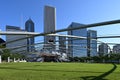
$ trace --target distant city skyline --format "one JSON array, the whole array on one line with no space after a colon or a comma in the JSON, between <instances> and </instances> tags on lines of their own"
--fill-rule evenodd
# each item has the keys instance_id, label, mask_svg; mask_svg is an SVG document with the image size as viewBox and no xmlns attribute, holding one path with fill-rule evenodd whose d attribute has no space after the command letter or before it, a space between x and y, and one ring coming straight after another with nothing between
<instances>
[{"instance_id":1,"label":"distant city skyline","mask_svg":"<svg viewBox=\"0 0 120 80\"><path fill-rule=\"evenodd\" d=\"M84 24L88 24L100 22L112 20L120 19L120 15L119 17L120 12L119 7L120 7L119 2L120 4L120 0L114 0L116 1L110 0L97 0L99 1L93 0L89 0L91 1L85 0L0 0L0 12L1 10L0 19L0 29L3 31L5 31L5 26L8 25L21 26L22 30L25 26L24 25L26 20L30 17L31 17L35 24L35 32L43 32L44 24L44 19L43 21L44 13L44 6L47 5L51 5L56 8L56 17L57 15L56 22L56 28L58 29L67 28L71 22L75 22ZM104 27L91 28L93 29L91 30L97 30L98 34L98 36L101 35L109 35L120 34L119 31L120 24L115 24L117 25L111 25ZM99 39L105 42L108 42L119 43L119 38L115 39ZM67 6L66 4L67 2Z\"/></svg>"}]
</instances>

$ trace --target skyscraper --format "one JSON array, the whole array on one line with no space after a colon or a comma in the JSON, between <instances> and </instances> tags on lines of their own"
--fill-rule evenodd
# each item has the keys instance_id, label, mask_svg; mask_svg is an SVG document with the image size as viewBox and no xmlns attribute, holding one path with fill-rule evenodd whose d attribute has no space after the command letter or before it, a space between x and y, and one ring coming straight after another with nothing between
<instances>
[{"instance_id":1,"label":"skyscraper","mask_svg":"<svg viewBox=\"0 0 120 80\"><path fill-rule=\"evenodd\" d=\"M87 55L88 57L93 56L97 56L97 31L92 30L88 30L87 33L87 38L88 36L87 43Z\"/></svg>"},{"instance_id":2,"label":"skyscraper","mask_svg":"<svg viewBox=\"0 0 120 80\"><path fill-rule=\"evenodd\" d=\"M98 52L100 56L104 56L103 55L108 53L108 45L104 43L103 43L99 45L99 52Z\"/></svg>"},{"instance_id":3,"label":"skyscraper","mask_svg":"<svg viewBox=\"0 0 120 80\"><path fill-rule=\"evenodd\" d=\"M113 53L120 53L120 44L117 44L113 46Z\"/></svg>"},{"instance_id":4,"label":"skyscraper","mask_svg":"<svg viewBox=\"0 0 120 80\"><path fill-rule=\"evenodd\" d=\"M25 30L28 32L34 32L34 22L29 18L25 23ZM33 47L34 41L34 37L32 38L28 38L27 41L27 51L30 52L34 51L34 45Z\"/></svg>"},{"instance_id":5,"label":"skyscraper","mask_svg":"<svg viewBox=\"0 0 120 80\"><path fill-rule=\"evenodd\" d=\"M59 36L59 51L62 53L66 53L66 37Z\"/></svg>"},{"instance_id":6,"label":"skyscraper","mask_svg":"<svg viewBox=\"0 0 120 80\"><path fill-rule=\"evenodd\" d=\"M56 9L53 7L49 6L45 6L44 9L44 33L53 32L55 31L56 27ZM48 41L53 41L53 44L55 44L55 37L51 36L45 36L44 39L44 43L47 44L50 42ZM53 47L51 48L55 49L55 46L49 45L50 46L46 45L48 46L44 46L45 48L48 47Z\"/></svg>"},{"instance_id":7,"label":"skyscraper","mask_svg":"<svg viewBox=\"0 0 120 80\"><path fill-rule=\"evenodd\" d=\"M68 52L69 54L68 55L72 57L86 57L87 55L87 39L79 39L67 38L69 39L68 42L69 46L68 47ZM68 31L68 35L72 35L77 36L87 37L87 29L85 28L83 29L81 29ZM67 28L71 28L83 26L83 24L75 23L74 22Z\"/></svg>"},{"instance_id":8,"label":"skyscraper","mask_svg":"<svg viewBox=\"0 0 120 80\"><path fill-rule=\"evenodd\" d=\"M6 44L7 42L6 47L9 48L16 48L22 46L26 46L27 44L27 40L25 39L17 41L15 41L13 40L22 39L20 38L24 38L27 36L25 35L6 35ZM8 26L7 24L6 29L6 31L19 32L27 32L24 30L20 29L20 27L12 26ZM27 48L26 47L22 47L17 49L15 49L11 51L17 53L15 52L24 53L27 51ZM11 41L13 41L15 42L10 42ZM8 43L9 41L10 43Z\"/></svg>"}]
</instances>

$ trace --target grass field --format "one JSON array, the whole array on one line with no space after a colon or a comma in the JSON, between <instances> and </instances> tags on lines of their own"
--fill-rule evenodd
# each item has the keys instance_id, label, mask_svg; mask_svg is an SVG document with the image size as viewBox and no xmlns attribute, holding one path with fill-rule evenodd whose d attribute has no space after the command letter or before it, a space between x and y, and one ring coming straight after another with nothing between
<instances>
[{"instance_id":1,"label":"grass field","mask_svg":"<svg viewBox=\"0 0 120 80\"><path fill-rule=\"evenodd\" d=\"M101 64L85 63L4 63L0 64L0 80L120 80L120 65L108 64Z\"/></svg>"}]
</instances>

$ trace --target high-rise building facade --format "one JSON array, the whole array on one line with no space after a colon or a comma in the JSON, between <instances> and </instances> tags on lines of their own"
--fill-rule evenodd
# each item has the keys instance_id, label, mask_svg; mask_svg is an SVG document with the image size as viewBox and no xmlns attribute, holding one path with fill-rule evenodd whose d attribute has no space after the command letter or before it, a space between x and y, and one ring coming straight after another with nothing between
<instances>
[{"instance_id":1,"label":"high-rise building facade","mask_svg":"<svg viewBox=\"0 0 120 80\"><path fill-rule=\"evenodd\" d=\"M59 37L59 51L62 53L66 53L66 37L60 36Z\"/></svg>"},{"instance_id":2,"label":"high-rise building facade","mask_svg":"<svg viewBox=\"0 0 120 80\"><path fill-rule=\"evenodd\" d=\"M88 30L87 33L87 55L88 57L93 56L98 56L97 51L97 31L92 30Z\"/></svg>"},{"instance_id":3,"label":"high-rise building facade","mask_svg":"<svg viewBox=\"0 0 120 80\"><path fill-rule=\"evenodd\" d=\"M115 44L117 45L113 46L113 53L120 53L120 44Z\"/></svg>"},{"instance_id":4,"label":"high-rise building facade","mask_svg":"<svg viewBox=\"0 0 120 80\"><path fill-rule=\"evenodd\" d=\"M68 45L69 43L68 48L68 55L72 57L86 57L87 55L87 39L80 39L68 38ZM85 28L83 29L81 29L68 31L68 35L80 36L88 38L87 37L87 29ZM74 22L67 28L71 28L83 26L83 24L75 23Z\"/></svg>"},{"instance_id":5,"label":"high-rise building facade","mask_svg":"<svg viewBox=\"0 0 120 80\"><path fill-rule=\"evenodd\" d=\"M56 9L53 7L49 6L45 6L44 9L44 33L54 32L56 28ZM47 44L49 44L49 41L54 43L52 44L55 44L55 37L51 36L45 36L44 39L44 43ZM55 46L51 45L46 45L48 46L45 45L44 48L48 49L46 47L52 47L52 49L55 49Z\"/></svg>"},{"instance_id":6,"label":"high-rise building facade","mask_svg":"<svg viewBox=\"0 0 120 80\"><path fill-rule=\"evenodd\" d=\"M24 47L21 46L26 46L27 44L27 40L25 39L17 41L15 41L13 40L17 40L23 38L24 38L27 36L25 35L6 35L6 41L7 45L6 43L6 48L16 48L16 49L14 49L11 51L17 53L15 52L24 53L28 50L26 49L28 48ZM24 30L20 29L20 27L12 26L8 26L7 24L6 29L6 31L19 32L27 32ZM17 47L21 47L22 48L18 48L18 50ZM10 41L14 41L14 42L12 42Z\"/></svg>"},{"instance_id":7,"label":"high-rise building facade","mask_svg":"<svg viewBox=\"0 0 120 80\"><path fill-rule=\"evenodd\" d=\"M28 19L25 23L25 30L28 32L34 32L34 22L30 19ZM30 52L34 51L35 50L34 43L34 37L30 38L28 38L27 41L27 51Z\"/></svg>"},{"instance_id":8,"label":"high-rise building facade","mask_svg":"<svg viewBox=\"0 0 120 80\"><path fill-rule=\"evenodd\" d=\"M99 45L99 52L98 52L100 56L102 56L106 54L108 54L108 49L109 49L107 44L103 43Z\"/></svg>"}]
</instances>

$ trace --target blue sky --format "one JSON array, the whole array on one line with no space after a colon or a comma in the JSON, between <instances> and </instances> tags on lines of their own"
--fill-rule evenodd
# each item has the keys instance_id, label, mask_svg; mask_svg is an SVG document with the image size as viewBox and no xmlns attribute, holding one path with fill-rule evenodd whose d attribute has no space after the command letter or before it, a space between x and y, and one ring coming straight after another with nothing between
<instances>
[{"instance_id":1,"label":"blue sky","mask_svg":"<svg viewBox=\"0 0 120 80\"><path fill-rule=\"evenodd\" d=\"M43 32L43 14L44 6L47 5L54 6L56 9L56 29L60 29L68 27L71 23L72 22L76 22L84 24L88 24L100 22L112 20L120 19L120 0L0 0L0 29L3 31L5 31L5 26L8 25L19 26L22 28L24 28L24 24L25 22L30 16L35 24L35 31L40 33ZM90 28L98 31L98 35L108 35L112 34L112 35L116 34L120 35L120 24L116 24L118 25L102 26L104 27ZM117 39L102 39L103 41L108 42L119 42L119 38Z\"/></svg>"}]
</instances>

